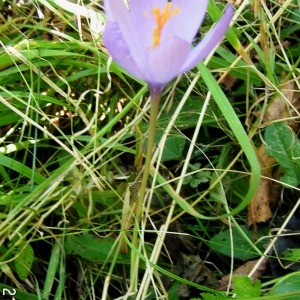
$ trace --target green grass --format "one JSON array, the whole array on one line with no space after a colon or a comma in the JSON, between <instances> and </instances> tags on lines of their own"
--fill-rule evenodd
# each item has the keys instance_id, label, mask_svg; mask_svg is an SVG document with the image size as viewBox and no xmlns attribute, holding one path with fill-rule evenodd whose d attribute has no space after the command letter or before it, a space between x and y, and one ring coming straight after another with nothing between
<instances>
[{"instance_id":1,"label":"green grass","mask_svg":"<svg viewBox=\"0 0 300 300\"><path fill-rule=\"evenodd\" d=\"M137 198L147 137L151 101L145 83L133 78L110 59L101 38L105 17L100 2L82 1L83 8L65 1L36 1L30 4L17 4L13 1L0 1L0 284L0 293L7 298L24 299L226 299L234 298L297 299L299 294L298 249L297 237L299 204L298 174L299 58L300 6L295 0L261 2L255 0L238 4L232 25L220 47L195 69L169 84L162 96L157 123L157 131L148 188L143 204L144 217L141 223L135 223L134 202ZM272 218L247 229L249 203L257 192L261 178L267 178L273 186ZM208 282L214 278L218 281L248 261L257 260L244 275L258 274L266 256L270 265L254 284L244 278L231 277L222 291ZM205 33L219 17L226 3L211 1L201 32ZM275 160L267 173L256 153L263 143ZM197 259L197 254L205 262L203 270L194 269L202 264L182 262L185 259ZM282 239L294 251L280 251L275 247ZM133 251L141 263L135 269L130 255ZM132 241L134 227L138 229L138 247ZM270 266L278 262L279 270L275 275ZM129 281L137 277L136 285Z\"/></svg>"}]
</instances>

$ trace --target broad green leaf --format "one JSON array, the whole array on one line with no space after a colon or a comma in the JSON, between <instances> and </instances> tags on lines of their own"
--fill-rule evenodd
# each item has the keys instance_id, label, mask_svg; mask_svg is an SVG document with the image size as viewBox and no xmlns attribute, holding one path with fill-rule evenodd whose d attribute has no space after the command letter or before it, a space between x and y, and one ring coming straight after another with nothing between
<instances>
[{"instance_id":1,"label":"broad green leaf","mask_svg":"<svg viewBox=\"0 0 300 300\"><path fill-rule=\"evenodd\" d=\"M34 258L34 252L32 247L28 244L25 247L26 242L24 242L14 251L17 256L15 260L14 261L14 268L18 276L21 280L25 280L28 276L31 270L32 265ZM25 246L24 250L22 248Z\"/></svg>"},{"instance_id":2,"label":"broad green leaf","mask_svg":"<svg viewBox=\"0 0 300 300\"><path fill-rule=\"evenodd\" d=\"M170 135L166 141L165 146L163 150L162 160L163 162L173 160L180 160L183 158L182 153L186 141L184 137L178 134L174 135ZM155 139L157 144L161 138L164 132L157 130Z\"/></svg>"},{"instance_id":3,"label":"broad green leaf","mask_svg":"<svg viewBox=\"0 0 300 300\"><path fill-rule=\"evenodd\" d=\"M253 284L250 278L246 276L234 276L232 280L233 280L233 284L234 288L233 292L237 294L237 298L240 299L248 298L249 299L255 297L259 297L261 292L261 285L260 281L256 280Z\"/></svg>"},{"instance_id":4,"label":"broad green leaf","mask_svg":"<svg viewBox=\"0 0 300 300\"><path fill-rule=\"evenodd\" d=\"M299 300L300 298L300 272L295 272L290 274L289 274L279 279L277 282L266 295L278 296L281 298L279 299Z\"/></svg>"},{"instance_id":5,"label":"broad green leaf","mask_svg":"<svg viewBox=\"0 0 300 300\"><path fill-rule=\"evenodd\" d=\"M70 236L66 238L65 245L65 249L67 254L78 255L90 261L98 263L103 263L112 260L112 255L116 255L114 250L112 253L112 250L117 240L111 237L106 237L100 238L90 234L83 234L85 235L74 236ZM130 257L126 255L118 254L117 263L130 264Z\"/></svg>"},{"instance_id":6,"label":"broad green leaf","mask_svg":"<svg viewBox=\"0 0 300 300\"><path fill-rule=\"evenodd\" d=\"M168 291L168 295L169 299L175 300L179 300L180 298L180 296L178 292L178 287L179 289L180 284L179 282L175 282Z\"/></svg>"},{"instance_id":7,"label":"broad green leaf","mask_svg":"<svg viewBox=\"0 0 300 300\"><path fill-rule=\"evenodd\" d=\"M266 150L267 154L275 158L275 159L280 165L284 172L284 175L279 179L284 183L293 186L298 186L300 182L300 142L296 135L292 131L289 127L282 122L278 122L270 125L266 127L265 136Z\"/></svg>"},{"instance_id":8,"label":"broad green leaf","mask_svg":"<svg viewBox=\"0 0 300 300\"><path fill-rule=\"evenodd\" d=\"M233 254L235 259L246 260L251 259L256 257L260 254L255 251L251 245L247 240L245 236L251 241L253 234L254 233L245 226L240 226L240 228L243 232L243 235L237 227L232 227L232 235L234 251ZM215 252L231 257L231 241L229 228L220 233L215 235L209 242L209 247Z\"/></svg>"}]
</instances>

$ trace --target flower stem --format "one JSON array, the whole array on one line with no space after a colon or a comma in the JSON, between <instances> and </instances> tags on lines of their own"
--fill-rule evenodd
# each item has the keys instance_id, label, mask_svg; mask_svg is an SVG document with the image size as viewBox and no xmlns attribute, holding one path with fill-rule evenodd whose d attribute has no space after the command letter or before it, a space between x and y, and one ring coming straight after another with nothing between
<instances>
[{"instance_id":1,"label":"flower stem","mask_svg":"<svg viewBox=\"0 0 300 300\"><path fill-rule=\"evenodd\" d=\"M157 95L156 98L151 97L150 120L149 125L148 138L146 154L145 162L143 171L143 175L140 188L139 194L136 211L136 215L137 223L139 223L141 219L144 199L146 192L151 163L153 148L154 148L154 144L156 128L156 123L159 107L160 95Z\"/></svg>"},{"instance_id":2,"label":"flower stem","mask_svg":"<svg viewBox=\"0 0 300 300\"><path fill-rule=\"evenodd\" d=\"M150 116L148 136L147 147L142 179L137 201L136 205L135 218L135 223L132 241L132 246L138 251L138 235L143 212L143 206L144 200L146 193L151 164L152 154L154 146L156 127L156 122L159 109L160 94L152 94L151 97ZM131 258L131 287L133 290L137 290L139 262L139 258L134 251L132 251Z\"/></svg>"}]
</instances>

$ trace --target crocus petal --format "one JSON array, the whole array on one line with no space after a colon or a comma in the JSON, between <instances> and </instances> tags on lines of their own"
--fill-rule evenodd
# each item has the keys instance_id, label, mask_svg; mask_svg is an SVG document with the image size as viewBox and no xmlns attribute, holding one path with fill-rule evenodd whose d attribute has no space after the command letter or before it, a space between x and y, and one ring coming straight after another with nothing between
<instances>
[{"instance_id":1,"label":"crocus petal","mask_svg":"<svg viewBox=\"0 0 300 300\"><path fill-rule=\"evenodd\" d=\"M129 11L125 4L123 0L107 0L109 1L104 1L104 5L106 16L109 21L122 22L123 17L124 18L128 18L130 19L129 15Z\"/></svg>"},{"instance_id":2,"label":"crocus petal","mask_svg":"<svg viewBox=\"0 0 300 300\"><path fill-rule=\"evenodd\" d=\"M130 0L130 9L133 18L139 18L140 15L143 19L143 17L151 13L154 7L157 7L162 8L165 6L168 1L166 0L146 0L148 1L142 0Z\"/></svg>"},{"instance_id":3,"label":"crocus petal","mask_svg":"<svg viewBox=\"0 0 300 300\"><path fill-rule=\"evenodd\" d=\"M173 7L178 7L180 11L176 14L170 18L164 29L164 34L176 36L187 41L191 43L199 30L199 28L202 23L206 13L207 3L208 5L208 0L194 1L196 0L174 0L170 3L172 3Z\"/></svg>"},{"instance_id":4,"label":"crocus petal","mask_svg":"<svg viewBox=\"0 0 300 300\"><path fill-rule=\"evenodd\" d=\"M228 28L233 15L233 7L230 3L226 9L224 14L215 26L209 32L201 42L194 48L192 50L186 62L180 72L185 72L193 68L211 52L223 38Z\"/></svg>"},{"instance_id":5,"label":"crocus petal","mask_svg":"<svg viewBox=\"0 0 300 300\"><path fill-rule=\"evenodd\" d=\"M173 37L168 40L157 47L152 49L149 52L149 57L147 63L148 68L147 77L147 81L151 90L151 87L155 88L163 86L164 87L167 83L180 74L179 71L186 60L189 54L190 50L190 44L184 40L182 40L176 37Z\"/></svg>"},{"instance_id":6,"label":"crocus petal","mask_svg":"<svg viewBox=\"0 0 300 300\"><path fill-rule=\"evenodd\" d=\"M118 24L121 35L123 40L127 45L129 49L131 56L135 58L140 65L140 67L145 64L146 53L145 49L141 43L142 36L140 36L141 32L137 29L133 22L133 19L130 14L128 9L125 4L123 0L109 0L104 2L105 6L105 10L107 13L108 21L115 22Z\"/></svg>"},{"instance_id":7,"label":"crocus petal","mask_svg":"<svg viewBox=\"0 0 300 300\"><path fill-rule=\"evenodd\" d=\"M145 48L151 47L153 43L153 31L156 25L153 17L152 12L154 7L164 7L167 1L168 0L149 0L145 1L139 0L130 0L130 13L133 21L136 28L142 35L140 39L140 42L143 46Z\"/></svg>"},{"instance_id":8,"label":"crocus petal","mask_svg":"<svg viewBox=\"0 0 300 300\"><path fill-rule=\"evenodd\" d=\"M114 60L122 67L127 71L136 77L146 81L146 78L137 64L131 55L130 51L125 41L124 41L118 24L114 22L107 22L103 36L103 40L108 51Z\"/></svg>"}]
</instances>

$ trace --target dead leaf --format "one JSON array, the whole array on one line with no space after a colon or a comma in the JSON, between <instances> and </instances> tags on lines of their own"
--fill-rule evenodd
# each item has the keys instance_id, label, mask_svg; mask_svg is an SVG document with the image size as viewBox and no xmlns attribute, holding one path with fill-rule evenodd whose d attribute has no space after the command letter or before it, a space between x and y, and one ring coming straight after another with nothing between
<instances>
[{"instance_id":1,"label":"dead leaf","mask_svg":"<svg viewBox=\"0 0 300 300\"><path fill-rule=\"evenodd\" d=\"M212 288L216 288L218 286L218 282L213 271L211 271L201 259L197 253L199 249L195 239L184 231L183 227L179 221L176 221L170 224L168 233L167 233L164 244L164 249L163 253L168 257L172 263L171 272L176 275L195 283ZM179 296L184 299L191 299L191 288L186 284L180 284L177 291ZM170 278L163 277L162 280L166 290L171 284Z\"/></svg>"},{"instance_id":2,"label":"dead leaf","mask_svg":"<svg viewBox=\"0 0 300 300\"><path fill-rule=\"evenodd\" d=\"M276 163L275 159L267 155L266 153L264 144L262 144L257 151L257 155L261 166L261 173L263 177L261 179L258 190L255 196L250 203L248 207L248 227L254 225L255 228L256 223L265 222L269 220L272 216L271 205L272 204L278 200L276 198L271 198L271 194L274 197L272 190L272 185L276 185L267 178L272 178L272 168ZM279 200L279 193L277 197Z\"/></svg>"},{"instance_id":3,"label":"dead leaf","mask_svg":"<svg viewBox=\"0 0 300 300\"><path fill-rule=\"evenodd\" d=\"M255 266L257 264L258 260L253 260L247 262L241 266L234 270L232 276L248 276L248 275L252 270ZM261 263L255 271L250 278L252 282L253 282L259 278L264 272L266 268L268 262L268 258L266 256L262 261ZM226 290L229 284L230 276L231 275L225 275L221 280L218 290ZM233 286L231 284L230 289L233 289Z\"/></svg>"},{"instance_id":4,"label":"dead leaf","mask_svg":"<svg viewBox=\"0 0 300 300\"><path fill-rule=\"evenodd\" d=\"M249 205L248 210L248 227L249 227L255 223L265 222L269 220L272 216L272 214L269 203L269 199L270 183L268 179L262 178L260 182L258 190L255 196Z\"/></svg>"},{"instance_id":5,"label":"dead leaf","mask_svg":"<svg viewBox=\"0 0 300 300\"><path fill-rule=\"evenodd\" d=\"M191 253L195 253L198 249L197 244L196 246L195 241L192 236L191 236L184 231L180 222L176 221L175 221L169 225L169 232L166 236L164 245L167 252L169 256L173 259L178 260L179 253L181 252L191 254Z\"/></svg>"},{"instance_id":6,"label":"dead leaf","mask_svg":"<svg viewBox=\"0 0 300 300\"><path fill-rule=\"evenodd\" d=\"M205 264L205 262L200 259L199 255L186 255L183 253L181 253L182 260L181 264L182 270L181 277L195 283L200 284L207 287L214 288L218 287L218 281L215 275ZM184 284L180 284L178 288L178 293L182 298L186 298L190 299L190 289L188 285Z\"/></svg>"},{"instance_id":7,"label":"dead leaf","mask_svg":"<svg viewBox=\"0 0 300 300\"><path fill-rule=\"evenodd\" d=\"M229 74L225 74L227 75L221 77L220 83L224 85L224 89L230 91L233 86L237 83L238 79L235 77Z\"/></svg>"},{"instance_id":8,"label":"dead leaf","mask_svg":"<svg viewBox=\"0 0 300 300\"><path fill-rule=\"evenodd\" d=\"M272 100L268 106L266 111L263 117L263 122L268 123L274 120L279 120L281 119L286 120L288 126L289 126L295 131L294 127L298 128L297 124L297 120L294 120L293 117L299 116L300 102L300 96L299 92L296 87L294 81L290 80L285 82L286 78L286 74L284 72L282 75L282 86L279 87L281 94L279 94Z\"/></svg>"}]
</instances>

